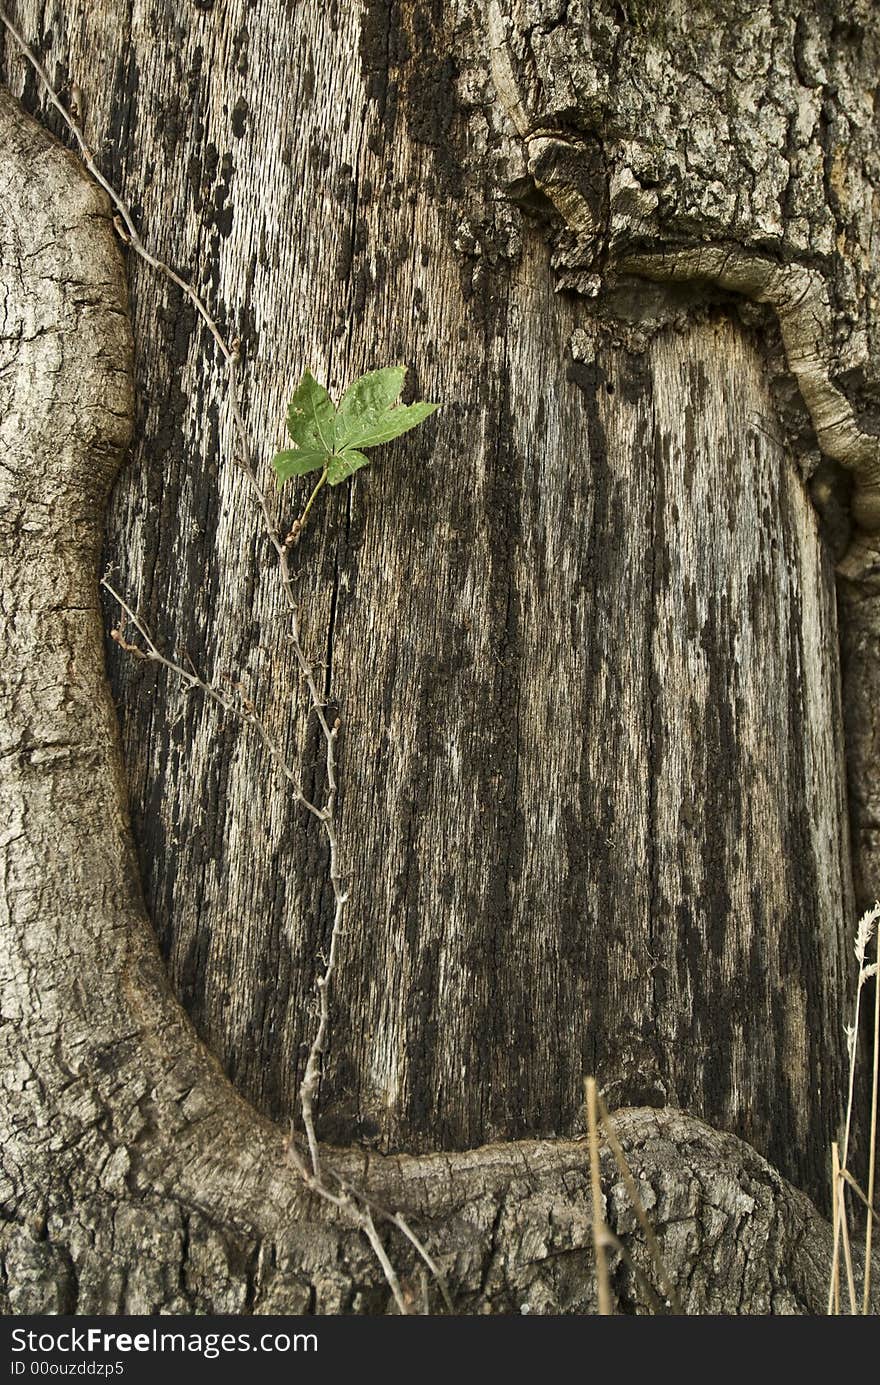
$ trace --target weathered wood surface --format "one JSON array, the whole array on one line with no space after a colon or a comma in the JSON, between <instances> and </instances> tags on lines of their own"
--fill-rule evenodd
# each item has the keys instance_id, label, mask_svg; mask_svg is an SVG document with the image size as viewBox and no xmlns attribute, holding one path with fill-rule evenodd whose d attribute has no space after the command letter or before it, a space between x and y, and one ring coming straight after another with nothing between
<instances>
[{"instance_id":1,"label":"weathered wood surface","mask_svg":"<svg viewBox=\"0 0 880 1385\"><path fill-rule=\"evenodd\" d=\"M191 1029L168 986L137 882L112 703L105 678L96 573L107 494L132 422L131 349L120 260L103 200L68 157L0 90L0 552L4 621L0 631L2 891L0 914L0 1087L0 1311L17 1313L386 1312L390 1295L375 1259L343 1215L311 1202L286 1155L284 1136L238 1097ZM409 1218L448 1276L458 1312L590 1312L594 1307L587 1163L584 1143L530 1141L452 1153L390 1157L354 1151L324 1151L327 1163ZM617 1126L687 1312L800 1313L822 1311L832 1234L811 1205L750 1148L678 1111L618 1112ZM646 1272L646 1253L606 1151L603 1166L607 1222ZM613 1256L614 1292L624 1312L649 1311L642 1288ZM407 1242L390 1245L408 1300L421 1309L423 1289ZM65 515L64 544L58 545L58 515Z\"/></svg>"},{"instance_id":2,"label":"weathered wood surface","mask_svg":"<svg viewBox=\"0 0 880 1385\"><path fill-rule=\"evenodd\" d=\"M204 8L68 4L50 33L29 2L15 11L60 80L81 88L88 132L107 172L133 202L149 240L195 280L246 350L248 422L266 460L280 439L285 397L306 362L336 390L365 367L406 359L419 395L444 401L437 418L330 499L299 551L305 627L342 718L342 820L353 893L320 1110L324 1136L404 1149L460 1148L490 1139L577 1131L582 1074L594 1071L614 1101L679 1104L751 1140L805 1187L823 1187L825 1150L839 1111L844 931L851 921L832 576L806 495L775 418L762 345L728 300L632 286L604 305L556 291L543 234L491 186L505 115L485 106L486 28L476 6L444 30L443 9L263 4ZM244 1095L278 1120L292 1114L318 953L330 920L321 837L291 805L254 741L196 699L111 652L144 888L175 986L205 1040ZM160 640L213 679L243 679L278 735L317 774L317 743L284 641L283 613L255 516L230 458L231 434L211 346L173 290L131 263L138 406L135 445L114 497L106 553ZM553 43L582 43L576 20L532 42L553 70ZM8 81L36 106L34 82L7 59ZM795 17L773 20L795 63ZM623 58L656 39L634 31L621 37ZM543 80L551 121L561 122L559 93Z\"/></svg>"}]
</instances>

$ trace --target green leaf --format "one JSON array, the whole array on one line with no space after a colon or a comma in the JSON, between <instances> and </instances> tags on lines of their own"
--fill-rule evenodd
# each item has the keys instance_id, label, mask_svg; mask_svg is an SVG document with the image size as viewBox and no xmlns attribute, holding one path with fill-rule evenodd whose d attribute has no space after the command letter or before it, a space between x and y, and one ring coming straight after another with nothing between
<instances>
[{"instance_id":1,"label":"green leaf","mask_svg":"<svg viewBox=\"0 0 880 1385\"><path fill-rule=\"evenodd\" d=\"M328 466L327 483L332 486L342 482L359 469L370 464L370 459L361 452L353 449L346 449L332 458Z\"/></svg>"},{"instance_id":2,"label":"green leaf","mask_svg":"<svg viewBox=\"0 0 880 1385\"><path fill-rule=\"evenodd\" d=\"M277 453L272 462L280 481L326 468L328 485L337 485L370 462L361 449L386 442L415 427L435 411L437 404L420 402L406 406L394 404L402 388L406 373L406 366L394 366L368 373L356 380L346 392L337 411L325 387L316 380L309 370L305 370L291 400L286 425L296 447Z\"/></svg>"},{"instance_id":3,"label":"green leaf","mask_svg":"<svg viewBox=\"0 0 880 1385\"><path fill-rule=\"evenodd\" d=\"M280 481L323 468L328 463L328 455L324 450L299 448L278 452L273 459L273 464Z\"/></svg>"},{"instance_id":4,"label":"green leaf","mask_svg":"<svg viewBox=\"0 0 880 1385\"><path fill-rule=\"evenodd\" d=\"M336 451L340 452L352 448L358 449L380 444L396 437L421 423L439 406L435 404L423 403L392 407L403 385L406 373L406 366L396 366L368 373L352 384L341 401L336 420Z\"/></svg>"},{"instance_id":5,"label":"green leaf","mask_svg":"<svg viewBox=\"0 0 880 1385\"><path fill-rule=\"evenodd\" d=\"M368 373L356 380L347 390L340 403L337 416L336 447L340 451L353 444L356 438L375 425L378 419L390 410L402 389L406 373L406 366L394 366Z\"/></svg>"},{"instance_id":6,"label":"green leaf","mask_svg":"<svg viewBox=\"0 0 880 1385\"><path fill-rule=\"evenodd\" d=\"M335 451L336 410L325 387L317 382L310 371L306 368L291 400L287 417L287 427L293 442L304 451L322 451L329 456Z\"/></svg>"},{"instance_id":7,"label":"green leaf","mask_svg":"<svg viewBox=\"0 0 880 1385\"><path fill-rule=\"evenodd\" d=\"M365 427L364 431L346 440L346 446L355 446L359 448L374 446L391 440L415 427L440 408L438 403L417 402L407 406L400 405L387 411L371 424Z\"/></svg>"}]
</instances>

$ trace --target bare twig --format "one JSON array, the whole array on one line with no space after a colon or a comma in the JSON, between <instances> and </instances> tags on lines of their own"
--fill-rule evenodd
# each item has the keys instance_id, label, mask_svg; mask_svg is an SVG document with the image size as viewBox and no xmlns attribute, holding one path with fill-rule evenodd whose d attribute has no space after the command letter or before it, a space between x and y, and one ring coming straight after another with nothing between
<instances>
[{"instance_id":1,"label":"bare twig","mask_svg":"<svg viewBox=\"0 0 880 1385\"><path fill-rule=\"evenodd\" d=\"M190 301L207 326L228 365L230 351L203 301L192 287L167 264L147 250L140 237L128 207L97 166L80 125L61 100L38 57L8 16L4 7L0 5L0 21L7 30L13 41L40 79L50 103L59 114L76 141L82 161L93 178L107 194L121 223L120 235L145 262L176 284ZM81 105L81 94L75 103L78 112Z\"/></svg>"},{"instance_id":2,"label":"bare twig","mask_svg":"<svg viewBox=\"0 0 880 1385\"><path fill-rule=\"evenodd\" d=\"M376 1229L369 1207L363 1208L360 1214L360 1228L366 1236L382 1268L400 1313L404 1315L409 1315L409 1308L401 1290L398 1278Z\"/></svg>"},{"instance_id":3,"label":"bare twig","mask_svg":"<svg viewBox=\"0 0 880 1385\"><path fill-rule=\"evenodd\" d=\"M597 1100L597 1089L595 1079L589 1076L584 1082L590 1159L593 1242L597 1284L598 1310L600 1315L613 1315L610 1281L606 1255L606 1249L609 1243L609 1234L601 1213L602 1193L599 1151Z\"/></svg>"},{"instance_id":4,"label":"bare twig","mask_svg":"<svg viewBox=\"0 0 880 1385\"><path fill-rule=\"evenodd\" d=\"M841 1224L842 1242L851 1315L855 1315L858 1311L849 1228L845 1199L845 1190L843 1186L843 1166L838 1173L842 1181L840 1202L842 1207Z\"/></svg>"},{"instance_id":5,"label":"bare twig","mask_svg":"<svg viewBox=\"0 0 880 1385\"><path fill-rule=\"evenodd\" d=\"M421 1241L412 1230L400 1212L391 1215L390 1220L411 1243L438 1285L445 1307L450 1314L454 1313L454 1307L444 1275Z\"/></svg>"},{"instance_id":6,"label":"bare twig","mask_svg":"<svg viewBox=\"0 0 880 1385\"><path fill-rule=\"evenodd\" d=\"M297 1150L292 1131L288 1148L291 1159L306 1183L315 1193L338 1206L361 1204L370 1208L373 1216L395 1227L411 1244L436 1283L447 1311L452 1315L455 1311L454 1306L444 1274L421 1240L414 1232L402 1214L385 1206L371 1193L342 1175L330 1165L323 1163L320 1184L304 1164ZM339 1187L339 1193L333 1193L328 1189L327 1177L333 1178Z\"/></svg>"},{"instance_id":7,"label":"bare twig","mask_svg":"<svg viewBox=\"0 0 880 1385\"><path fill-rule=\"evenodd\" d=\"M865 1239L865 1263L862 1313L868 1315L870 1308L873 1218L877 1215L874 1209L874 1199L878 1127L878 1073L880 1069L880 970L874 970L874 1007L872 1089L869 1149L869 1168L866 1201L869 1209ZM878 935L878 955L880 955L880 935Z\"/></svg>"},{"instance_id":8,"label":"bare twig","mask_svg":"<svg viewBox=\"0 0 880 1385\"><path fill-rule=\"evenodd\" d=\"M682 1314L683 1310L677 1291L666 1270L660 1246L639 1194L636 1183L617 1136L602 1094L597 1092L599 1112L607 1139L634 1211L644 1234L653 1260L658 1279L669 1304L675 1314Z\"/></svg>"},{"instance_id":9,"label":"bare twig","mask_svg":"<svg viewBox=\"0 0 880 1385\"><path fill-rule=\"evenodd\" d=\"M838 1315L840 1311L840 1274L839 1251L840 1221L840 1203L842 1195L842 1188L840 1174L839 1145L835 1140L831 1146L832 1156L832 1219L834 1230L834 1240L829 1287L828 1308L828 1315Z\"/></svg>"},{"instance_id":10,"label":"bare twig","mask_svg":"<svg viewBox=\"0 0 880 1385\"><path fill-rule=\"evenodd\" d=\"M639 1284L644 1294L652 1314L656 1316L663 1315L663 1308L652 1285L645 1274L632 1258L626 1248L617 1236L605 1224L604 1231L607 1244L618 1252L626 1265Z\"/></svg>"},{"instance_id":11,"label":"bare twig","mask_svg":"<svg viewBox=\"0 0 880 1385\"><path fill-rule=\"evenodd\" d=\"M294 799L320 820L323 812L303 795L298 774L285 758L277 742L273 740L250 699L240 692L238 700L230 697L215 685L204 680L193 667L187 668L164 655L156 645L146 623L118 592L105 574L101 579L101 585L117 603L126 621L132 624L143 643L139 645L127 639L122 621L110 631L113 641L126 652L139 660L160 665L180 680L187 689L200 691L202 695L245 724L253 727L285 780L291 785Z\"/></svg>"},{"instance_id":12,"label":"bare twig","mask_svg":"<svg viewBox=\"0 0 880 1385\"><path fill-rule=\"evenodd\" d=\"M402 1315L409 1315L409 1308L403 1295L397 1274L378 1235L370 1206L366 1199L361 1200L350 1190L343 1187L337 1194L332 1191L321 1176L316 1176L300 1158L294 1140L289 1138L287 1145L289 1156L305 1185L320 1198L347 1214L355 1225L367 1238L375 1254L399 1311Z\"/></svg>"},{"instance_id":13,"label":"bare twig","mask_svg":"<svg viewBox=\"0 0 880 1385\"><path fill-rule=\"evenodd\" d=\"M858 1313L849 1234L846 1187L852 1181L847 1168L854 1104L854 1094L862 988L872 976L878 981L878 964L867 965L867 950L880 916L880 902L859 918L856 931L855 954L859 969L856 990L853 1026L847 1029L849 1064L846 1109L842 1144L839 1149L836 1142L832 1145L833 1179L832 1201L833 1245L827 1311L831 1314L840 1312L840 1255L842 1246L846 1270L851 1314ZM869 1174L869 1187L875 1165L875 1149L877 1114L877 1046L875 1041L871 1124L872 1128ZM861 1311L867 1312L870 1289L870 1259L865 1266ZM867 1246L870 1251L872 1218L869 1214L866 1235ZM872 1204L873 1188L867 1202Z\"/></svg>"},{"instance_id":14,"label":"bare twig","mask_svg":"<svg viewBox=\"0 0 880 1385\"><path fill-rule=\"evenodd\" d=\"M840 1169L840 1176L853 1191L856 1196L870 1213L873 1219L880 1219L880 1214L877 1210L869 1201L867 1196L849 1170L845 1169Z\"/></svg>"},{"instance_id":15,"label":"bare twig","mask_svg":"<svg viewBox=\"0 0 880 1385\"><path fill-rule=\"evenodd\" d=\"M423 1266L420 1272L420 1279L422 1304L421 1315L430 1315L430 1281L428 1275Z\"/></svg>"}]
</instances>

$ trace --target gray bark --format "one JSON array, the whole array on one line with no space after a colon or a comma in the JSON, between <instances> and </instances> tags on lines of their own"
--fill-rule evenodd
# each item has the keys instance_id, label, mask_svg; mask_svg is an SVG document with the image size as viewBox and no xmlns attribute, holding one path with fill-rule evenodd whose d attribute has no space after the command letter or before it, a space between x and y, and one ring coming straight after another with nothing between
<instances>
[{"instance_id":1,"label":"gray bark","mask_svg":"<svg viewBox=\"0 0 880 1385\"><path fill-rule=\"evenodd\" d=\"M735 21L697 5L658 28L617 8L463 7L455 17L376 5L321 17L265 4L129 17L128 6L69 6L49 62L83 89L90 136L167 258L197 270L213 307L246 344L249 427L270 454L300 362L339 386L368 365L413 360L420 395L444 400L438 422L334 497L300 549L303 611L344 725L342 817L353 895L321 1098L322 1135L360 1148L335 1158L421 1224L467 1311L589 1311L592 1301L584 1146L578 1142L581 1076L593 1071L614 1103L686 1106L694 1115L634 1111L620 1118L674 1272L692 1311L819 1311L827 1262L827 1227L757 1153L697 1117L743 1136L816 1195L840 1109L851 903L833 573L801 475L817 466L840 552L849 536L836 465L855 468L858 520L872 522L870 266L865 201L874 147L862 122L874 34L855 44L816 18L807 36L784 3ZM387 1294L365 1244L305 1198L273 1125L290 1118L329 900L319 834L292 808L252 740L138 665L111 662L143 881L174 986L206 1048L172 997L138 891L112 707L104 683L95 578L105 503L131 417L123 284L104 205L61 154L3 99L3 462L10 478L7 606L9 1007L6 1280L13 1310L382 1311ZM233 465L219 369L174 292L130 265L139 412L133 453L110 507L109 552L159 638L212 678L243 677L274 730L313 773L317 747L295 680L257 523ZM637 1240L613 1189L608 1217L628 1245ZM623 1306L645 1305L618 1269ZM157 1247L149 1269L136 1262L145 1237ZM872 550L861 534L847 561Z\"/></svg>"}]
</instances>

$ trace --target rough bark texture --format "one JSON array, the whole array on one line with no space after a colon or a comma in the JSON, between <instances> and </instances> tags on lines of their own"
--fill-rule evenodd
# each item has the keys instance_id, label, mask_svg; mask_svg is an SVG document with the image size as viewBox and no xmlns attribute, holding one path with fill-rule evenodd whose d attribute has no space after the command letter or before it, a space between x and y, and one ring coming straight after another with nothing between
<instances>
[{"instance_id":1,"label":"rough bark texture","mask_svg":"<svg viewBox=\"0 0 880 1385\"><path fill-rule=\"evenodd\" d=\"M873 145L857 124L870 86L852 37L817 20L805 39L792 6L758 7L754 32L699 4L655 27L614 7L426 10L264 4L166 14L119 5L66 6L49 64L83 88L90 135L166 256L197 271L217 313L243 335L249 366L248 421L270 453L293 376L305 360L337 387L367 365L413 360L419 394L445 401L438 422L333 499L301 548L303 609L344 722L342 815L354 893L321 1106L325 1137L417 1151L578 1130L581 1075L592 1070L616 1102L682 1105L748 1138L805 1188L822 1188L826 1144L839 1114L845 932L851 919L832 573L792 453L859 464L860 518L871 520L871 458L861 465L873 311L862 195ZM7 1265L13 1308L377 1311L386 1297L366 1248L305 1203L276 1132L234 1094L171 1000L139 897L122 804L112 710L103 690L94 580L104 500L128 426L127 336L105 209L65 160L3 101L3 459L13 485L6 676L14 693L9 762L10 1098ZM289 1116L329 902L319 836L290 806L250 739L137 666L114 668L145 888L178 994L239 1091L272 1117ZM109 551L159 637L212 677L244 677L277 733L311 766L316 757L256 523L232 464L221 387L206 343L172 291L131 266L140 409L134 458L113 501ZM338 1156L424 1225L467 1310L585 1311L590 1301L583 1146L565 1141L410 1157ZM817 1311L828 1235L806 1202L739 1142L678 1114L630 1113L623 1123L692 1309ZM699 129L734 160L715 188ZM805 331L791 287L810 293L819 327ZM777 167L774 109L793 121ZM833 502L840 490L828 465L817 474ZM841 172L842 122L855 169Z\"/></svg>"}]
</instances>

